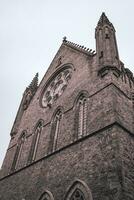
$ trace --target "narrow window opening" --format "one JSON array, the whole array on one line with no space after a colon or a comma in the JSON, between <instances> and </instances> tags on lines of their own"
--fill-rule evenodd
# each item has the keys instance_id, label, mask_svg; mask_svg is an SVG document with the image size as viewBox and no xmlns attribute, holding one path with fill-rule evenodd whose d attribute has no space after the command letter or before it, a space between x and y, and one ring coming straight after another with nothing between
<instances>
[{"instance_id":1,"label":"narrow window opening","mask_svg":"<svg viewBox=\"0 0 134 200\"><path fill-rule=\"evenodd\" d=\"M106 34L105 37L105 39L110 39L109 34Z\"/></svg>"},{"instance_id":2,"label":"narrow window opening","mask_svg":"<svg viewBox=\"0 0 134 200\"><path fill-rule=\"evenodd\" d=\"M55 127L55 131L53 145L53 150L54 152L56 148L58 135L60 122L60 115L56 115Z\"/></svg>"},{"instance_id":3,"label":"narrow window opening","mask_svg":"<svg viewBox=\"0 0 134 200\"><path fill-rule=\"evenodd\" d=\"M103 51L101 51L100 54L99 59L103 58Z\"/></svg>"},{"instance_id":4,"label":"narrow window opening","mask_svg":"<svg viewBox=\"0 0 134 200\"><path fill-rule=\"evenodd\" d=\"M32 160L33 162L36 158L36 155L39 141L40 135L42 131L42 122L39 122L39 123L35 131L34 136L34 140L33 144L34 142L33 147L33 151Z\"/></svg>"},{"instance_id":5,"label":"narrow window opening","mask_svg":"<svg viewBox=\"0 0 134 200\"><path fill-rule=\"evenodd\" d=\"M87 115L87 102L85 98L86 97L83 97L79 100L78 105L78 138L80 138L85 135L86 135L86 129Z\"/></svg>"},{"instance_id":6,"label":"narrow window opening","mask_svg":"<svg viewBox=\"0 0 134 200\"><path fill-rule=\"evenodd\" d=\"M55 151L57 146L57 142L59 130L61 117L61 111L58 111L55 117L54 122L55 125L54 132L53 144L52 151Z\"/></svg>"},{"instance_id":7,"label":"narrow window opening","mask_svg":"<svg viewBox=\"0 0 134 200\"><path fill-rule=\"evenodd\" d=\"M52 153L53 152L57 149L57 145L58 137L60 129L60 125L62 116L62 114L61 110L58 110L55 115L52 121L51 133L50 137L50 141L48 151L48 153Z\"/></svg>"},{"instance_id":8,"label":"narrow window opening","mask_svg":"<svg viewBox=\"0 0 134 200\"><path fill-rule=\"evenodd\" d=\"M25 131L21 136L18 141L16 150L14 158L11 169L12 171L16 169L17 169L18 165L19 165L19 161L22 154L24 142L25 142Z\"/></svg>"}]
</instances>

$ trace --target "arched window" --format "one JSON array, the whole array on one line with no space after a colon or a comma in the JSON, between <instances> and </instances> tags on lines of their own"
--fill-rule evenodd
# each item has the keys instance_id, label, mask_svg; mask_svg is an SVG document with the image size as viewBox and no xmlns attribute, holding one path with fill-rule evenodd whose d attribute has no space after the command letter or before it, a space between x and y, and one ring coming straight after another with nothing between
<instances>
[{"instance_id":1,"label":"arched window","mask_svg":"<svg viewBox=\"0 0 134 200\"><path fill-rule=\"evenodd\" d=\"M61 109L58 109L58 110L54 116L53 120L52 121L51 136L50 137L49 152L52 152L56 150L57 144L58 135L60 128L60 124L62 116L62 114Z\"/></svg>"},{"instance_id":2,"label":"arched window","mask_svg":"<svg viewBox=\"0 0 134 200\"><path fill-rule=\"evenodd\" d=\"M93 200L91 192L89 188L86 183L80 180L76 180L78 181L75 181L69 189L64 199L67 200Z\"/></svg>"},{"instance_id":3,"label":"arched window","mask_svg":"<svg viewBox=\"0 0 134 200\"><path fill-rule=\"evenodd\" d=\"M36 155L38 147L39 140L43 127L43 120L40 120L37 124L35 129L34 132L32 143L30 152L28 161L31 162L32 162L36 159Z\"/></svg>"},{"instance_id":4,"label":"arched window","mask_svg":"<svg viewBox=\"0 0 134 200\"><path fill-rule=\"evenodd\" d=\"M85 135L86 135L87 117L87 99L85 95L83 94L82 93L77 101L76 106L75 124L76 129L76 135L75 139L78 139Z\"/></svg>"},{"instance_id":5,"label":"arched window","mask_svg":"<svg viewBox=\"0 0 134 200\"><path fill-rule=\"evenodd\" d=\"M43 193L39 199L40 200L54 200L53 195L48 191L47 191Z\"/></svg>"},{"instance_id":6,"label":"arched window","mask_svg":"<svg viewBox=\"0 0 134 200\"><path fill-rule=\"evenodd\" d=\"M26 135L26 131L23 131L19 139L18 140L17 146L14 158L11 169L12 171L16 169L18 165L19 161L19 159L22 153L23 147L25 141Z\"/></svg>"}]
</instances>

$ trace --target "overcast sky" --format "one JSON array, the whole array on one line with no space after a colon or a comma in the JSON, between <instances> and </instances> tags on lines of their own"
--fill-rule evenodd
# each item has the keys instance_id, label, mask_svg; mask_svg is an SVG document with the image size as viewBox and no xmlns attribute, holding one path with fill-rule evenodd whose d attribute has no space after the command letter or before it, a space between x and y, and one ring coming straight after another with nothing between
<instances>
[{"instance_id":1,"label":"overcast sky","mask_svg":"<svg viewBox=\"0 0 134 200\"><path fill-rule=\"evenodd\" d=\"M75 0L0 0L0 76L0 106L1 104L0 113L1 122L0 131L0 166L5 155L10 139L10 133L22 96L24 90L29 84L36 73L39 72L40 81L61 44L63 36L67 36L67 39L73 42L95 49L95 44L94 33L97 22L102 12L105 12L109 19L114 25L116 29L117 43L118 43L120 58L125 64L129 68L134 72L134 61L133 57L134 47L133 45L134 41L134 27L133 23L134 17L134 1L132 0Z\"/></svg>"}]
</instances>

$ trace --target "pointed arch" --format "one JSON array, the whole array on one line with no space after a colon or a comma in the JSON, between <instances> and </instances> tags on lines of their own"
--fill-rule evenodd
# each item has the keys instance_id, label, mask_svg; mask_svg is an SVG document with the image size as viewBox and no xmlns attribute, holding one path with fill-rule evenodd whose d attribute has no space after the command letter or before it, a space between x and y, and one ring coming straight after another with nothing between
<instances>
[{"instance_id":1,"label":"pointed arch","mask_svg":"<svg viewBox=\"0 0 134 200\"><path fill-rule=\"evenodd\" d=\"M91 191L85 182L84 182L80 180L76 180L69 188L64 199L65 200L93 200Z\"/></svg>"},{"instance_id":2,"label":"pointed arch","mask_svg":"<svg viewBox=\"0 0 134 200\"><path fill-rule=\"evenodd\" d=\"M11 167L11 171L13 171L17 168L19 161L19 159L22 153L23 147L26 137L26 131L23 131L18 139L17 145L14 157L13 162Z\"/></svg>"},{"instance_id":3,"label":"pointed arch","mask_svg":"<svg viewBox=\"0 0 134 200\"><path fill-rule=\"evenodd\" d=\"M86 98L90 97L89 96L89 95L88 91L85 90L81 90L77 95L74 102L74 106L76 106L76 104L77 104L79 100L82 95Z\"/></svg>"},{"instance_id":4,"label":"pointed arch","mask_svg":"<svg viewBox=\"0 0 134 200\"><path fill-rule=\"evenodd\" d=\"M46 190L40 197L39 200L54 200L52 193Z\"/></svg>"},{"instance_id":5,"label":"pointed arch","mask_svg":"<svg viewBox=\"0 0 134 200\"><path fill-rule=\"evenodd\" d=\"M85 196L81 190L79 189L75 189L75 190L71 196L72 197L69 199L74 200L76 199L77 200L85 200Z\"/></svg>"},{"instance_id":6,"label":"pointed arch","mask_svg":"<svg viewBox=\"0 0 134 200\"><path fill-rule=\"evenodd\" d=\"M63 115L63 106L62 108L61 106L57 108L52 117L51 123L51 127L50 140L49 144L48 153L54 152L56 150L57 144L58 136L60 129L61 120Z\"/></svg>"},{"instance_id":7,"label":"pointed arch","mask_svg":"<svg viewBox=\"0 0 134 200\"><path fill-rule=\"evenodd\" d=\"M33 138L30 151L28 162L32 162L35 161L36 157L37 149L38 149L38 145L41 133L43 128L44 122L41 118L37 123L34 129Z\"/></svg>"},{"instance_id":8,"label":"pointed arch","mask_svg":"<svg viewBox=\"0 0 134 200\"><path fill-rule=\"evenodd\" d=\"M43 108L49 107L50 108L53 102L57 100L58 97L62 95L62 94L66 88L70 79L71 79L73 71L75 71L75 67L71 63L67 63L57 68L56 70L50 77L47 81L43 88L42 88L40 100L40 106ZM56 89L60 84L60 91L54 92ZM51 92L52 90L53 92ZM56 94L53 94L54 93Z\"/></svg>"},{"instance_id":9,"label":"pointed arch","mask_svg":"<svg viewBox=\"0 0 134 200\"><path fill-rule=\"evenodd\" d=\"M88 95L87 91L82 91L77 97L75 103L75 123L74 121L75 125L75 134L74 138L75 140L80 138L84 136L85 134L86 136L87 128L87 103Z\"/></svg>"}]
</instances>

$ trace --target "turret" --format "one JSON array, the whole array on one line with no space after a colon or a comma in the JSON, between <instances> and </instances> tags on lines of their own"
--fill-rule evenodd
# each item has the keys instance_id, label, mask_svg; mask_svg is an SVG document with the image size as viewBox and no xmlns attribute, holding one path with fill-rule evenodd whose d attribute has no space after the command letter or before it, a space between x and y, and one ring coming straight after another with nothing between
<instances>
[{"instance_id":1,"label":"turret","mask_svg":"<svg viewBox=\"0 0 134 200\"><path fill-rule=\"evenodd\" d=\"M29 86L27 87L24 93L23 108L25 111L29 105L30 102L36 91L38 87L38 73L36 73L36 74Z\"/></svg>"},{"instance_id":2,"label":"turret","mask_svg":"<svg viewBox=\"0 0 134 200\"><path fill-rule=\"evenodd\" d=\"M106 13L102 13L102 14L97 25L95 33L96 43L97 61L100 68L106 67L107 66L114 67L118 68L118 71L120 68L120 64L118 50L117 46L115 33L115 29L113 25L109 20L105 14Z\"/></svg>"},{"instance_id":3,"label":"turret","mask_svg":"<svg viewBox=\"0 0 134 200\"><path fill-rule=\"evenodd\" d=\"M16 134L18 130L19 125L24 112L28 107L34 95L37 90L38 86L38 74L37 72L35 76L28 87L26 88L21 101L17 114L15 121L10 134L13 139L14 135L16 135Z\"/></svg>"}]
</instances>

